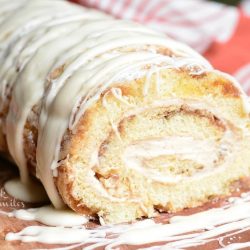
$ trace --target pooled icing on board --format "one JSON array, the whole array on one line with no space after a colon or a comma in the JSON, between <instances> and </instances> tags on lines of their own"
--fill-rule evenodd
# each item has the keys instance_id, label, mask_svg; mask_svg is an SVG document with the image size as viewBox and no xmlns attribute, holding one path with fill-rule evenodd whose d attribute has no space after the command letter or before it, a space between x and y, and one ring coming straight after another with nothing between
<instances>
[{"instance_id":1,"label":"pooled icing on board","mask_svg":"<svg viewBox=\"0 0 250 250\"><path fill-rule=\"evenodd\" d=\"M54 249L69 249L79 247L85 249L95 249L102 246L106 249L116 249L123 245L133 245L138 247L138 249L148 249L152 250L161 249L163 250L184 249L188 247L198 247L216 240L220 246L220 249L239 249L250 246L250 242L239 242L235 243L234 239L237 239L237 234L250 231L250 193L242 193L241 197L231 197L226 204L221 207L213 208L188 215L174 216L170 218L168 224L157 223L152 219L147 219L135 222L131 224L106 225L95 227L91 229L86 225L89 218L74 213L68 210L57 210L49 206L32 209L25 209L15 210L11 212L2 212L3 216L15 217L24 220L35 220L45 225L27 226L19 232L9 232L5 237L7 241L19 240L23 242L39 242L47 244L71 244L73 245ZM230 238L232 242L224 242L225 238ZM153 245L150 248L147 244ZM90 244L87 248L85 244Z\"/></svg>"}]
</instances>

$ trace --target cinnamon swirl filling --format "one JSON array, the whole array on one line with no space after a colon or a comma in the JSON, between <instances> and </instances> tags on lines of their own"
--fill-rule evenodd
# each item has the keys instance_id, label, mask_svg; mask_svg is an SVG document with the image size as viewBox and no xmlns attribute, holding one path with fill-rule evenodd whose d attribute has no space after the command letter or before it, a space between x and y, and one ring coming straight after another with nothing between
<instances>
[{"instance_id":1,"label":"cinnamon swirl filling","mask_svg":"<svg viewBox=\"0 0 250 250\"><path fill-rule=\"evenodd\" d=\"M138 191L136 187L131 187L133 183L133 176L139 175L148 183L148 187L154 183L162 183L170 185L174 185L188 179L192 180L208 176L213 172L217 172L222 171L230 160L232 152L240 138L240 132L229 121L217 116L210 111L193 107L187 103L178 106L174 105L165 107L151 108L145 108L136 113L122 118L115 126L106 139L101 145L98 151L98 159L93 169L97 178L101 183L104 189L112 196L118 198L130 197L132 200L138 198Z\"/></svg>"}]
</instances>

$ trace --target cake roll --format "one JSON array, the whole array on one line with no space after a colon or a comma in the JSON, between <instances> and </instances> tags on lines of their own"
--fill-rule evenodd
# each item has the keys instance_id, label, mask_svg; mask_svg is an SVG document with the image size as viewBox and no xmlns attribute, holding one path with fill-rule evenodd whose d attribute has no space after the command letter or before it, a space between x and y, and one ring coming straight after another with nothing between
<instances>
[{"instance_id":1,"label":"cake roll","mask_svg":"<svg viewBox=\"0 0 250 250\"><path fill-rule=\"evenodd\" d=\"M0 0L0 148L5 155L9 155L18 167L22 183L27 184L34 175L42 184L52 204L58 209L68 206L78 213L99 216L100 220L106 223L116 223L132 221L138 218L155 216L159 212L174 212L204 204L212 197L230 194L232 183L250 175L250 138L249 103L246 95L236 81L232 77L213 68L206 59L190 48L162 34L136 23L124 20L118 20L98 11L81 7L65 1L35 0Z\"/></svg>"}]
</instances>

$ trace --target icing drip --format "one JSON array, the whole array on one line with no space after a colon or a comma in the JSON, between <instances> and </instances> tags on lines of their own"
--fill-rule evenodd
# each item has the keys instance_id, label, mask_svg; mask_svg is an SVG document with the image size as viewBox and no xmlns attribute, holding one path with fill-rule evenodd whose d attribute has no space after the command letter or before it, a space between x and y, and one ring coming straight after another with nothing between
<instances>
[{"instance_id":1,"label":"icing drip","mask_svg":"<svg viewBox=\"0 0 250 250\"><path fill-rule=\"evenodd\" d=\"M12 179L8 181L4 184L4 187L7 193L13 197L14 197L19 200L27 202L34 203L48 201L48 198L46 193L42 185L38 182L31 179L30 179L28 183L22 183L20 179L16 178L17 179Z\"/></svg>"},{"instance_id":2,"label":"icing drip","mask_svg":"<svg viewBox=\"0 0 250 250\"><path fill-rule=\"evenodd\" d=\"M0 71L0 75L3 79L3 83L0 87L0 91L4 96L6 83L11 86L18 82L13 92L13 103L10 107L14 112L9 112L7 119L9 126L7 132L7 139L10 151L12 155L19 167L22 181L28 182L28 173L26 169L26 161L23 152L23 146L22 137L24 124L31 109L42 97L46 76L49 72L51 67L59 55L76 43L80 42L85 34L80 35L79 31L83 25L89 18L90 13L84 13L80 15L78 7L77 12L73 11L69 12L67 7L67 11L59 14L51 15L55 12L47 12L43 15L43 19L46 14L50 17L49 21L40 26L39 33L35 32L37 28L36 26L32 29L27 30L25 34L22 34L22 39L15 40L13 37L8 44L8 55ZM38 60L41 66L39 74L34 78L34 69ZM17 79L18 73L12 65L14 61L17 67L22 73ZM96 21L104 15L98 14L95 15ZM44 57L48 50L53 51L48 56ZM17 38L21 35L17 32ZM60 43L61 39L65 42ZM15 123L18 118L19 122ZM3 53L3 58L6 56Z\"/></svg>"},{"instance_id":3,"label":"icing drip","mask_svg":"<svg viewBox=\"0 0 250 250\"><path fill-rule=\"evenodd\" d=\"M219 208L215 208L185 216L175 216L170 219L169 224L157 224L152 219L148 219L131 224L125 224L108 226L101 226L97 228L90 229L80 224L86 222L85 218L77 215L74 221L73 213L69 216L51 209L51 207L44 207L37 209L19 210L9 213L9 216L14 216L26 220L35 219L44 223L49 223L50 227L44 226L30 226L17 233L8 233L5 240L20 240L24 242L38 242L55 244L78 243L71 246L63 247L59 249L69 249L82 246L91 242L92 244L82 249L95 249L101 246L105 246L105 249L115 249L121 245L141 245L151 243L155 245L144 249L184 249L191 246L201 246L216 239L224 249L238 249L249 246L249 242L233 243L233 241L225 246L223 242L223 237L229 237L233 240L233 235L250 230L250 193L246 193L241 197L230 198L229 203ZM162 242L159 246L158 242Z\"/></svg>"}]
</instances>

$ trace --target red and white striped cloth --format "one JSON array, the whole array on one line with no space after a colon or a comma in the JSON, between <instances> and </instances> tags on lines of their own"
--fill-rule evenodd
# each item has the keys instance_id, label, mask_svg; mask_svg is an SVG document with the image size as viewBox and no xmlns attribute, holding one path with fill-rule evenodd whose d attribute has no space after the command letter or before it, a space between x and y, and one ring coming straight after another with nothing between
<instances>
[{"instance_id":1,"label":"red and white striped cloth","mask_svg":"<svg viewBox=\"0 0 250 250\"><path fill-rule=\"evenodd\" d=\"M209 1L201 0L103 0L71 0L85 6L99 9L116 17L116 18L129 19L142 23L152 28L165 33L169 36L190 45L192 47L204 55L213 65L216 68L234 75L242 85L245 91L250 95L250 0L243 1L241 5L237 7L233 7Z\"/></svg>"}]
</instances>

